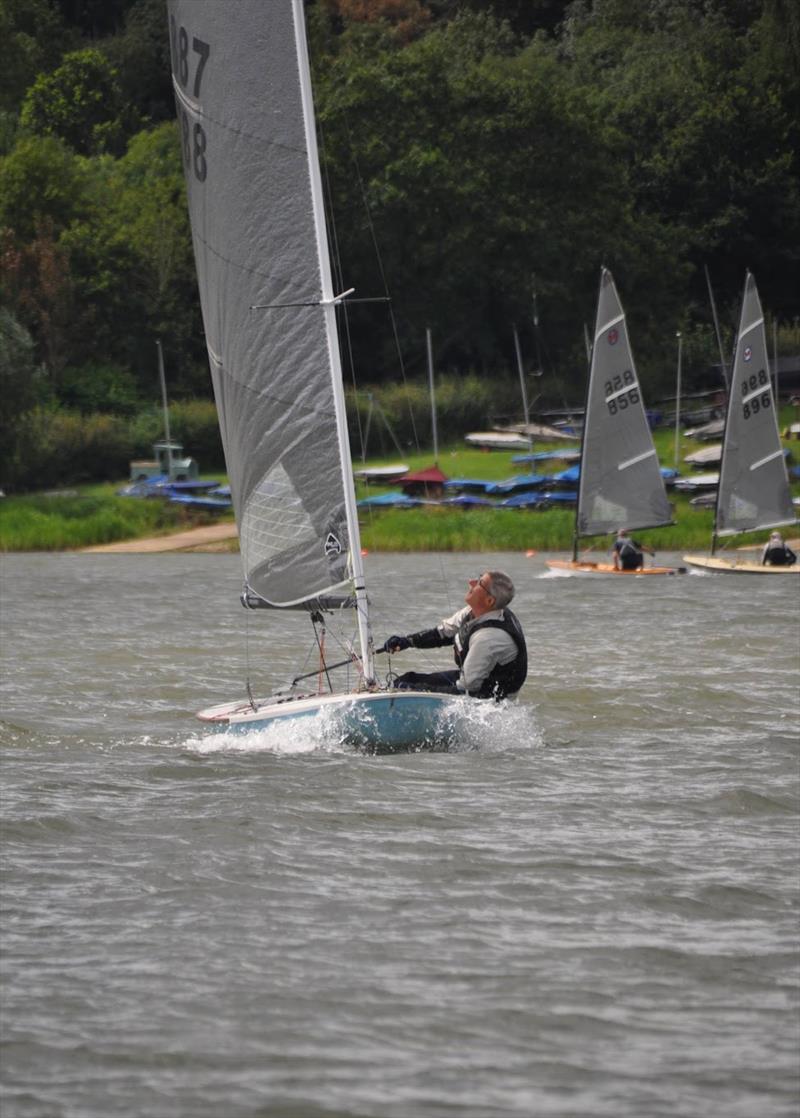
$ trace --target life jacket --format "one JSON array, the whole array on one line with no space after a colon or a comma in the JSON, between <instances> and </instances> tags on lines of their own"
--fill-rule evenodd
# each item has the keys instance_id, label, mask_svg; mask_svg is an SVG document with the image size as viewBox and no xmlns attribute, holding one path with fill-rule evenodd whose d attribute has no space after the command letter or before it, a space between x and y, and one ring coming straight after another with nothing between
<instances>
[{"instance_id":1,"label":"life jacket","mask_svg":"<svg viewBox=\"0 0 800 1118\"><path fill-rule=\"evenodd\" d=\"M633 541L628 538L624 538L620 545L618 551L620 558L627 558L638 557L640 553Z\"/></svg>"},{"instance_id":2,"label":"life jacket","mask_svg":"<svg viewBox=\"0 0 800 1118\"><path fill-rule=\"evenodd\" d=\"M527 648L521 625L514 613L508 608L503 608L503 619L476 620L470 616L463 622L454 638L454 653L456 665L461 669L468 653L471 639L480 628L498 628L508 633L514 641L517 648L517 656L507 664L496 664L477 693L470 692L474 697L500 699L513 694L520 690L527 676Z\"/></svg>"},{"instance_id":3,"label":"life jacket","mask_svg":"<svg viewBox=\"0 0 800 1118\"><path fill-rule=\"evenodd\" d=\"M794 558L791 554L785 543L781 543L768 548L764 557L764 563L768 565L783 566L789 566L794 562Z\"/></svg>"}]
</instances>

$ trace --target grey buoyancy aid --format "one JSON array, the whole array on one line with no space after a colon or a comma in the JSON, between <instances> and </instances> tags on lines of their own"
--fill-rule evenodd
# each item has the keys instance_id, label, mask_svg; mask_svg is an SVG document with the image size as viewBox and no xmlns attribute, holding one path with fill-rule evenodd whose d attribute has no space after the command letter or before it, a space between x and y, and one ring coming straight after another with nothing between
<instances>
[{"instance_id":1,"label":"grey buoyancy aid","mask_svg":"<svg viewBox=\"0 0 800 1118\"><path fill-rule=\"evenodd\" d=\"M476 697L501 699L506 696L515 694L523 685L527 676L527 650L524 635L519 621L513 612L505 606L502 619L476 620L471 617L464 621L454 639L455 664L461 669L468 652L471 639L480 628L499 628L509 634L517 647L517 656L507 664L497 664L483 683L479 691L469 693Z\"/></svg>"}]
</instances>

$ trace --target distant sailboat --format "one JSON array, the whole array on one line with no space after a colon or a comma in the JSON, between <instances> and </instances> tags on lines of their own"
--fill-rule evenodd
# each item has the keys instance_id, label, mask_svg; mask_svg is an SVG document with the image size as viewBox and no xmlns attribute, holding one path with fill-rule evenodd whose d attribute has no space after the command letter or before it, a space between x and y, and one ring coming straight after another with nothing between
<instances>
[{"instance_id":1,"label":"distant sailboat","mask_svg":"<svg viewBox=\"0 0 800 1118\"><path fill-rule=\"evenodd\" d=\"M612 564L578 560L579 539L611 533L621 528L632 530L662 526L672 523L672 514L646 415L629 341L625 317L611 273L605 267L602 271L585 409L578 496L572 560L550 560L550 569L578 574L645 575L673 575L686 569L652 566L635 571L619 570Z\"/></svg>"},{"instance_id":2,"label":"distant sailboat","mask_svg":"<svg viewBox=\"0 0 800 1118\"><path fill-rule=\"evenodd\" d=\"M234 701L202 711L198 717L220 729L243 731L279 727L297 719L333 721L342 738L374 750L440 744L453 698L428 692L400 691L378 685L361 550L340 363L335 307L350 293L334 294L328 253L302 0L169 0L172 68L205 333L245 572L244 604L254 608L294 608L310 615L321 653L317 670L296 676L285 690L264 700ZM332 610L357 634L342 641L340 662L328 663L320 635ZM343 689L311 694L296 689L302 679L329 681L335 668L348 676Z\"/></svg>"},{"instance_id":3,"label":"distant sailboat","mask_svg":"<svg viewBox=\"0 0 800 1118\"><path fill-rule=\"evenodd\" d=\"M787 567L769 566L734 556L721 557L715 554L718 538L745 532L796 524L784 455L781 443L769 369L763 313L754 277L748 272L746 276L726 418L710 556L686 555L684 561L695 567L719 572L800 575L800 566Z\"/></svg>"}]
</instances>

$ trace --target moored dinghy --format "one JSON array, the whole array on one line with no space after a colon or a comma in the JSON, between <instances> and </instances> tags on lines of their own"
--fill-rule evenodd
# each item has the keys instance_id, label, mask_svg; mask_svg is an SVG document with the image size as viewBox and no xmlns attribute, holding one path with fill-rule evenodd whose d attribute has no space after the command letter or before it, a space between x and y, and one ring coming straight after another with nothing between
<instances>
[{"instance_id":1,"label":"moored dinghy","mask_svg":"<svg viewBox=\"0 0 800 1118\"><path fill-rule=\"evenodd\" d=\"M658 527L672 523L672 515L647 418L632 355L625 317L611 273L605 267L602 271L587 393L572 560L550 560L547 565L551 570L583 575L647 576L683 573L685 568L651 566L634 571L619 570L613 564L578 559L579 538L607 534L622 528L629 530Z\"/></svg>"},{"instance_id":2,"label":"moored dinghy","mask_svg":"<svg viewBox=\"0 0 800 1118\"><path fill-rule=\"evenodd\" d=\"M323 658L317 676L328 681L334 669L347 668L353 684L339 692L309 695L297 692L298 675L284 694L210 707L198 716L215 727L243 731L276 727L297 719L331 720L341 737L372 750L440 744L447 733L454 700L446 695L381 689L376 681L339 354L334 294L327 245L302 0L169 0L172 67L205 332L245 574L244 604L259 608L293 608L310 612L316 633L326 609L355 618L356 638L344 642L345 660L332 665Z\"/></svg>"},{"instance_id":3,"label":"moored dinghy","mask_svg":"<svg viewBox=\"0 0 800 1118\"><path fill-rule=\"evenodd\" d=\"M783 449L781 443L769 369L763 313L754 277L748 272L746 276L725 425L710 556L686 555L684 561L697 568L719 572L771 575L799 575L800 566L769 566L738 556L715 555L718 538L761 529L769 529L796 523Z\"/></svg>"}]
</instances>

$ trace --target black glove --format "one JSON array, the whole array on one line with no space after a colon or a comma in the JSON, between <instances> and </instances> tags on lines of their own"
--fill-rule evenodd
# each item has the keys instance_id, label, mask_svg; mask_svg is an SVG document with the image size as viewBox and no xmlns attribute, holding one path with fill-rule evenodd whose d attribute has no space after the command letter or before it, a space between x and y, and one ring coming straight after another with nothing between
<instances>
[{"instance_id":1,"label":"black glove","mask_svg":"<svg viewBox=\"0 0 800 1118\"><path fill-rule=\"evenodd\" d=\"M392 635L386 641L382 647L378 650L379 652L394 653L407 649L412 646L412 642L408 637L399 635Z\"/></svg>"}]
</instances>

